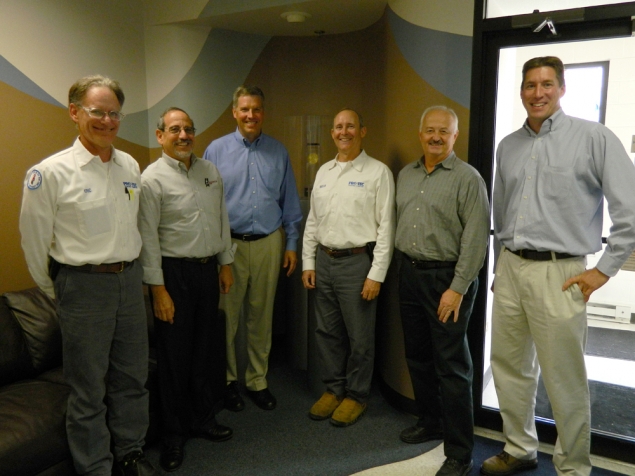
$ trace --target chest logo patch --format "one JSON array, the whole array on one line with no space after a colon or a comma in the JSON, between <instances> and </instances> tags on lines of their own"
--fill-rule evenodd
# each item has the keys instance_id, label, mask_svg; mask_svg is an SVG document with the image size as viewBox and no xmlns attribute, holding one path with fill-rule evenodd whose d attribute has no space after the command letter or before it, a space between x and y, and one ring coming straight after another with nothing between
<instances>
[{"instance_id":1,"label":"chest logo patch","mask_svg":"<svg viewBox=\"0 0 635 476\"><path fill-rule=\"evenodd\" d=\"M27 181L27 188L30 190L35 190L39 188L41 186L42 182L42 176L40 172L36 169L34 169L29 176L28 180Z\"/></svg>"},{"instance_id":2,"label":"chest logo patch","mask_svg":"<svg viewBox=\"0 0 635 476\"><path fill-rule=\"evenodd\" d=\"M364 183L364 182L349 181L348 184L348 186L353 187L363 188L365 184Z\"/></svg>"}]
</instances>

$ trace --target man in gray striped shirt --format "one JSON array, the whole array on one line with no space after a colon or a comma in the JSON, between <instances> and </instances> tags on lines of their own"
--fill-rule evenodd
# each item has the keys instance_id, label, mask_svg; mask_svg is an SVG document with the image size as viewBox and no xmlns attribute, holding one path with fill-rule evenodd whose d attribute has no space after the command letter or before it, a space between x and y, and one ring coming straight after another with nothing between
<instances>
[{"instance_id":1,"label":"man in gray striped shirt","mask_svg":"<svg viewBox=\"0 0 635 476\"><path fill-rule=\"evenodd\" d=\"M400 251L399 295L406 356L419 415L418 424L402 431L400 438L406 443L418 443L443 437L446 460L436 476L462 476L469 473L472 467L473 431L472 386L472 362L466 338L466 332L478 286L477 276L484 262L489 232L489 208L485 183L477 171L454 154L453 146L458 136L458 119L453 110L442 106L433 106L425 110L421 119L419 135L424 154L420 159L404 167L398 177L396 198L397 210L397 227L395 247Z\"/></svg>"}]
</instances>

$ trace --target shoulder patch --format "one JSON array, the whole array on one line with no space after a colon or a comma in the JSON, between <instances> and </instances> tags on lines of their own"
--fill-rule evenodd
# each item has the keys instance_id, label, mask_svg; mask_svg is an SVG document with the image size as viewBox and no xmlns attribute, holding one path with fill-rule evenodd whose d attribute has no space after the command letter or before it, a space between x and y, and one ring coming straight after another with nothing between
<instances>
[{"instance_id":1,"label":"shoulder patch","mask_svg":"<svg viewBox=\"0 0 635 476\"><path fill-rule=\"evenodd\" d=\"M42 183L42 176L40 172L36 169L34 169L30 174L27 181L27 188L30 190L34 190L40 187Z\"/></svg>"}]
</instances>

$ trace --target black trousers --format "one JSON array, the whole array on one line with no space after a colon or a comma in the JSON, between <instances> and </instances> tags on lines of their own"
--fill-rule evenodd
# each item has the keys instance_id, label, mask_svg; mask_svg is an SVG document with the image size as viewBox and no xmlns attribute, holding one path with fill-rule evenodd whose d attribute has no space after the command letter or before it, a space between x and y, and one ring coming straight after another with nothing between
<instances>
[{"instance_id":1,"label":"black trousers","mask_svg":"<svg viewBox=\"0 0 635 476\"><path fill-rule=\"evenodd\" d=\"M464 460L471 458L473 446L472 360L467 342L466 333L476 294L478 279L471 284L460 306L458 322L453 322L454 314L445 324L438 320L437 311L441 296L449 287L454 276L454 268L416 269L404 254L400 264L399 283L400 309L404 338L406 357L419 415L419 424L423 426L444 426L444 450L446 457Z\"/></svg>"},{"instance_id":2,"label":"black trousers","mask_svg":"<svg viewBox=\"0 0 635 476\"><path fill-rule=\"evenodd\" d=\"M216 258L204 263L196 263L174 258L164 257L162 263L165 286L174 303L175 312L173 325L155 318L155 332L157 347L157 369L162 412L163 437L179 436L186 439L191 430L198 430L214 418L214 403L222 398L225 387L226 354L224 322L219 315L218 307L220 291Z\"/></svg>"}]
</instances>

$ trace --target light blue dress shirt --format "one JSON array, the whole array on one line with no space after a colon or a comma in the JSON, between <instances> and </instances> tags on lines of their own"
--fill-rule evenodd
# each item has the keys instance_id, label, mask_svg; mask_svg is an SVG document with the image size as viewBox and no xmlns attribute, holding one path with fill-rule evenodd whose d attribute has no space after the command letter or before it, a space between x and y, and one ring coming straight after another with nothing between
<instances>
[{"instance_id":1,"label":"light blue dress shirt","mask_svg":"<svg viewBox=\"0 0 635 476\"><path fill-rule=\"evenodd\" d=\"M221 174L225 187L226 206L228 211L231 231L240 234L271 234L282 225L286 234L286 251L296 251L302 214L294 176L287 150L281 142L263 133L251 144L237 130L214 141L205 150L204 158L215 164Z\"/></svg>"},{"instance_id":2,"label":"light blue dress shirt","mask_svg":"<svg viewBox=\"0 0 635 476\"><path fill-rule=\"evenodd\" d=\"M635 247L635 167L619 139L604 125L568 116L560 109L544 122L538 134L534 133L527 124L501 141L496 154L496 171L493 200L496 258L502 246L512 250L526 249L561 252L580 256L600 251L602 244L603 199L607 198L609 214L613 223L605 250L597 265L598 270L609 276L614 276Z\"/></svg>"}]
</instances>

